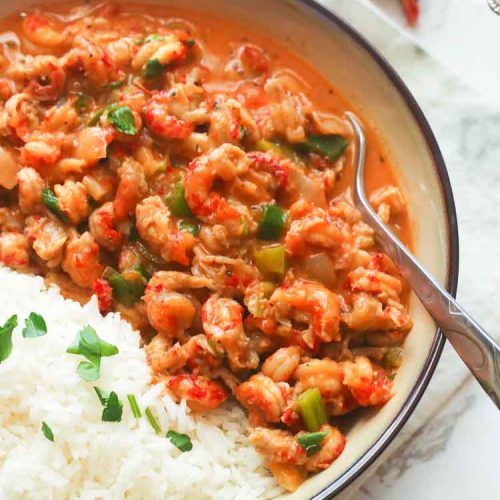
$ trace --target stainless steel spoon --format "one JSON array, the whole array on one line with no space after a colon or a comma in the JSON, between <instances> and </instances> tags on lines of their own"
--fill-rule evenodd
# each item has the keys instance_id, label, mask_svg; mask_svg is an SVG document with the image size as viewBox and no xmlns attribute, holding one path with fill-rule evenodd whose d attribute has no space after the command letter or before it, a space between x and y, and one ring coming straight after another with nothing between
<instances>
[{"instance_id":1,"label":"stainless steel spoon","mask_svg":"<svg viewBox=\"0 0 500 500\"><path fill-rule=\"evenodd\" d=\"M500 349L496 343L463 309L455 300L419 263L406 247L388 227L381 222L368 200L364 189L365 167L365 152L366 146L365 137L361 123L353 113L347 112L346 114L353 127L356 139L355 150L355 184L353 192L354 201L362 213L366 221L374 230L380 244L386 253L395 261L403 275L424 306L483 388L499 409L500 407Z\"/></svg>"}]
</instances>

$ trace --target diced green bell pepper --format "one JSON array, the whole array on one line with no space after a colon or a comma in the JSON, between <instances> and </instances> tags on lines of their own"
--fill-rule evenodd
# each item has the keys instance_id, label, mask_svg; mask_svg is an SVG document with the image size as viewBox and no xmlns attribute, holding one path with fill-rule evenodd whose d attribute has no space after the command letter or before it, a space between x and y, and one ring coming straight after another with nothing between
<instances>
[{"instance_id":1,"label":"diced green bell pepper","mask_svg":"<svg viewBox=\"0 0 500 500\"><path fill-rule=\"evenodd\" d=\"M145 279L141 276L139 270L136 277L132 279L127 279L120 273L108 266L103 273L103 278L107 280L113 291L113 295L116 300L127 307L133 306L143 295L145 287Z\"/></svg>"},{"instance_id":2,"label":"diced green bell pepper","mask_svg":"<svg viewBox=\"0 0 500 500\"><path fill-rule=\"evenodd\" d=\"M259 226L257 235L260 240L278 240L283 233L286 223L286 211L278 205L267 205L264 210Z\"/></svg>"},{"instance_id":3,"label":"diced green bell pepper","mask_svg":"<svg viewBox=\"0 0 500 500\"><path fill-rule=\"evenodd\" d=\"M192 217L193 215L185 199L184 192L184 186L181 180L174 184L172 191L166 200L167 204L171 211L174 216L183 217Z\"/></svg>"},{"instance_id":4,"label":"diced green bell pepper","mask_svg":"<svg viewBox=\"0 0 500 500\"><path fill-rule=\"evenodd\" d=\"M285 247L282 245L273 245L275 246L270 246L254 251L254 257L255 263L260 272L265 275L278 275L282 276L285 272L286 268L286 264Z\"/></svg>"}]
</instances>

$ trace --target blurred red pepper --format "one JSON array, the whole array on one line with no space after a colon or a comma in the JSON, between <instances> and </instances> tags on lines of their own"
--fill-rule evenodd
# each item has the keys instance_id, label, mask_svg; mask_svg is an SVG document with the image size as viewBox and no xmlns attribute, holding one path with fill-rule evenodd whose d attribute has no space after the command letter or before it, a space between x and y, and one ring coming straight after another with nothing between
<instances>
[{"instance_id":1,"label":"blurred red pepper","mask_svg":"<svg viewBox=\"0 0 500 500\"><path fill-rule=\"evenodd\" d=\"M408 22L410 26L415 26L417 23L419 15L419 0L401 0L401 3L406 16Z\"/></svg>"}]
</instances>

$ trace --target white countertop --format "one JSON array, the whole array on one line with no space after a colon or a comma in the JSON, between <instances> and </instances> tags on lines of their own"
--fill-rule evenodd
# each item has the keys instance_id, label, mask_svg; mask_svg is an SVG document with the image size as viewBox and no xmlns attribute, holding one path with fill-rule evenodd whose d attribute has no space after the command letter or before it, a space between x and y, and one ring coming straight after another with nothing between
<instances>
[{"instance_id":1,"label":"white countertop","mask_svg":"<svg viewBox=\"0 0 500 500\"><path fill-rule=\"evenodd\" d=\"M500 240L500 102L497 97L500 86L500 18L491 13L485 0L420 0L422 13L419 27L408 30L399 8L399 0L320 0L352 24L377 47L401 75L423 109L435 133L447 164L456 202L460 237L460 273L458 297L467 310L495 337L500 341L500 267L498 257ZM421 402L397 439L383 456L376 469L368 472L360 489L358 484L344 496L357 500L440 500L444 498L484 500L500 498L499 458L500 434L500 414L466 370L448 344L437 370Z\"/></svg>"}]
</instances>

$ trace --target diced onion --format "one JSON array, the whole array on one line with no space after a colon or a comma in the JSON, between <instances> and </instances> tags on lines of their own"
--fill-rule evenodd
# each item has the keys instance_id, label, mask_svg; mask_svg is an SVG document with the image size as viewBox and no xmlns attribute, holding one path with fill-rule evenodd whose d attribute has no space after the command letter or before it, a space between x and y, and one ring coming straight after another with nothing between
<instances>
[{"instance_id":1,"label":"diced onion","mask_svg":"<svg viewBox=\"0 0 500 500\"><path fill-rule=\"evenodd\" d=\"M317 281L323 284L328 288L332 289L336 286L337 278L335 267L330 257L325 252L315 254L305 257L302 268L308 278L312 280Z\"/></svg>"}]
</instances>

